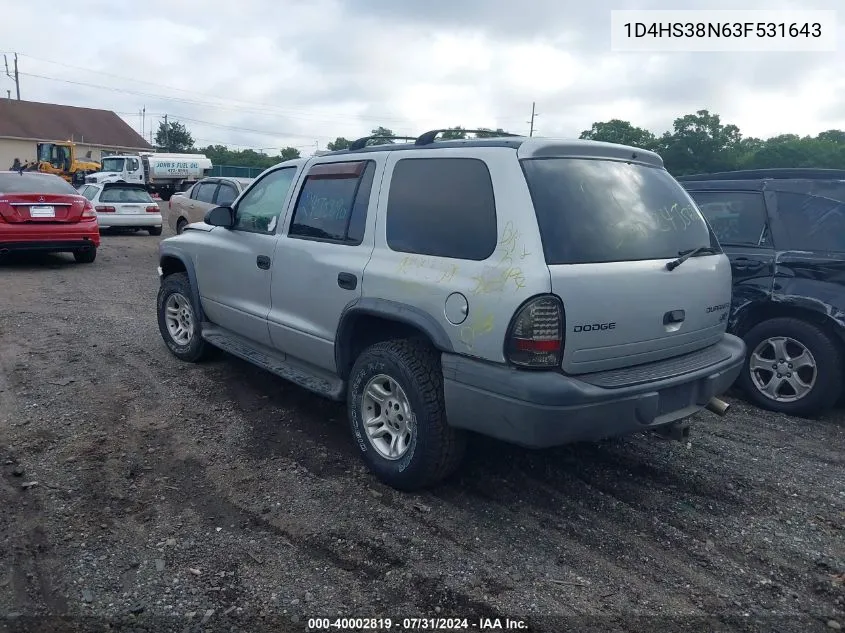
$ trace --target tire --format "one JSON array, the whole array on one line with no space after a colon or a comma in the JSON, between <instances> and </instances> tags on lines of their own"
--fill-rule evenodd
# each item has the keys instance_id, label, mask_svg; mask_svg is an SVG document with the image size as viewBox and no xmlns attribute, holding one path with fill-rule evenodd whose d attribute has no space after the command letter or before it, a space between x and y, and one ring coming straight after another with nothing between
<instances>
[{"instance_id":1,"label":"tire","mask_svg":"<svg viewBox=\"0 0 845 633\"><path fill-rule=\"evenodd\" d=\"M85 250L74 251L73 254L74 258L77 263L92 263L96 260L97 250L96 248L83 249Z\"/></svg>"},{"instance_id":2,"label":"tire","mask_svg":"<svg viewBox=\"0 0 845 633\"><path fill-rule=\"evenodd\" d=\"M210 355L211 347L201 336L200 322L191 303L192 289L187 273L174 273L164 278L160 286L157 298L157 314L160 333L165 343L172 354L181 360L188 362L197 362L206 358ZM187 312L190 316L186 319L183 312L182 324L188 323L185 331L187 340L181 340L173 335L168 324L167 310L170 306Z\"/></svg>"},{"instance_id":3,"label":"tire","mask_svg":"<svg viewBox=\"0 0 845 633\"><path fill-rule=\"evenodd\" d=\"M820 327L805 321L793 318L775 318L756 325L744 337L748 350L745 364L739 379L739 385L751 401L762 408L780 413L805 417L816 417L831 409L840 397L843 380L843 356L838 341ZM806 394L799 398L793 397L800 392L785 384L775 392L792 398L791 400L775 399L763 392L760 385L764 385L770 376L772 380L777 379L772 339L785 338L786 360L797 360L802 345L814 365L814 380L809 366L799 367L798 363L779 365L782 377L799 378L804 385L811 385ZM752 363L762 368L752 371ZM772 368L768 366L767 361L772 361Z\"/></svg>"},{"instance_id":4,"label":"tire","mask_svg":"<svg viewBox=\"0 0 845 633\"><path fill-rule=\"evenodd\" d=\"M176 232L177 234L181 234L184 230L184 229L188 224L187 220L183 219L185 218L180 218L177 222L176 228Z\"/></svg>"},{"instance_id":5,"label":"tire","mask_svg":"<svg viewBox=\"0 0 845 633\"><path fill-rule=\"evenodd\" d=\"M160 236L162 233L162 227L160 226L158 227L150 227L147 229L150 236Z\"/></svg>"},{"instance_id":6,"label":"tire","mask_svg":"<svg viewBox=\"0 0 845 633\"><path fill-rule=\"evenodd\" d=\"M465 452L466 434L447 425L445 411L442 373L439 355L428 343L415 340L391 340L375 344L365 350L357 359L351 372L347 408L352 432L365 463L382 482L396 489L410 491L422 489L441 482L457 469ZM373 380L378 384L379 377L393 381L392 395L386 397L409 404L411 422L406 451L394 458L385 457L378 445L378 440L370 439L365 428L365 417L379 412L380 407L372 402L365 404L365 392ZM387 423L383 423L379 430L388 430L387 424L402 424L402 408L397 408L394 417Z\"/></svg>"}]
</instances>

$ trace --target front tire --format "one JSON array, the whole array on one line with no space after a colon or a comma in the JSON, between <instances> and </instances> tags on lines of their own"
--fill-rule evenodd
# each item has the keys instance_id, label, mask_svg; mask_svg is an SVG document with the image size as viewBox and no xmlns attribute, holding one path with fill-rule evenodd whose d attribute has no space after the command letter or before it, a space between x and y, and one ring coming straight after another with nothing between
<instances>
[{"instance_id":1,"label":"front tire","mask_svg":"<svg viewBox=\"0 0 845 633\"><path fill-rule=\"evenodd\" d=\"M816 417L831 409L840 397L843 380L843 358L839 342L819 326L794 318L776 318L761 323L752 328L744 338L748 350L745 364L738 383L751 401L762 408L790 415Z\"/></svg>"},{"instance_id":2,"label":"front tire","mask_svg":"<svg viewBox=\"0 0 845 633\"><path fill-rule=\"evenodd\" d=\"M163 278L157 297L157 309L159 330L164 341L171 353L181 360L188 362L197 362L209 356L211 346L202 338L200 323L191 301L192 291L190 281L186 273L175 273Z\"/></svg>"},{"instance_id":3,"label":"front tire","mask_svg":"<svg viewBox=\"0 0 845 633\"><path fill-rule=\"evenodd\" d=\"M83 250L75 251L73 254L74 258L77 263L92 263L95 261L97 253L97 248L90 248Z\"/></svg>"},{"instance_id":4,"label":"front tire","mask_svg":"<svg viewBox=\"0 0 845 633\"><path fill-rule=\"evenodd\" d=\"M413 340L392 340L373 344L358 357L351 372L347 406L351 428L362 457L372 472L387 485L400 490L417 490L437 484L454 472L460 464L466 445L465 433L449 426L446 421L442 373L439 355L427 342Z\"/></svg>"}]
</instances>

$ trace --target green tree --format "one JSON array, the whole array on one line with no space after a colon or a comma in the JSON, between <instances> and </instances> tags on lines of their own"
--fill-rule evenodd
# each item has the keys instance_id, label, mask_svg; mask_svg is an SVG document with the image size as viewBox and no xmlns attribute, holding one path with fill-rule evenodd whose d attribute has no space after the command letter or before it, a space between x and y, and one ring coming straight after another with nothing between
<instances>
[{"instance_id":1,"label":"green tree","mask_svg":"<svg viewBox=\"0 0 845 633\"><path fill-rule=\"evenodd\" d=\"M395 142L389 137L397 136L391 129L379 126L371 130L370 135L373 136L382 137L377 139L373 139L369 144L376 144L391 143Z\"/></svg>"},{"instance_id":2,"label":"green tree","mask_svg":"<svg viewBox=\"0 0 845 633\"><path fill-rule=\"evenodd\" d=\"M157 146L166 152L188 152L194 149L194 140L192 136L185 126L177 121L170 121L166 124L162 120L155 136L155 141Z\"/></svg>"},{"instance_id":3,"label":"green tree","mask_svg":"<svg viewBox=\"0 0 845 633\"><path fill-rule=\"evenodd\" d=\"M467 137L465 129L461 126L456 126L451 128L450 128L445 132L443 132L441 138L444 140L459 140L466 139Z\"/></svg>"},{"instance_id":4,"label":"green tree","mask_svg":"<svg viewBox=\"0 0 845 633\"><path fill-rule=\"evenodd\" d=\"M699 110L694 114L690 114L677 118L673 125L673 132L667 132L659 139L658 148L669 171L676 175L681 175L732 170L738 167L741 154L741 135L738 127L731 124L723 125L718 114L712 114L706 110Z\"/></svg>"},{"instance_id":5,"label":"green tree","mask_svg":"<svg viewBox=\"0 0 845 633\"><path fill-rule=\"evenodd\" d=\"M605 122L597 122L593 124L590 130L583 131L580 136L581 139L600 141L631 146L649 150L654 150L657 146L657 138L653 133L646 129L634 126L630 122L618 119L612 119Z\"/></svg>"},{"instance_id":6,"label":"green tree","mask_svg":"<svg viewBox=\"0 0 845 633\"><path fill-rule=\"evenodd\" d=\"M330 151L335 151L347 149L351 143L351 141L343 137L337 137L336 140L327 144L327 149Z\"/></svg>"},{"instance_id":7,"label":"green tree","mask_svg":"<svg viewBox=\"0 0 845 633\"><path fill-rule=\"evenodd\" d=\"M299 158L301 156L300 152L297 148L291 147L284 147L280 152L278 157L280 161L284 161Z\"/></svg>"},{"instance_id":8,"label":"green tree","mask_svg":"<svg viewBox=\"0 0 845 633\"><path fill-rule=\"evenodd\" d=\"M494 130L490 128L486 128L482 127L477 129L480 130L475 133L475 138L490 138L500 136L507 133L501 128L497 128Z\"/></svg>"}]
</instances>

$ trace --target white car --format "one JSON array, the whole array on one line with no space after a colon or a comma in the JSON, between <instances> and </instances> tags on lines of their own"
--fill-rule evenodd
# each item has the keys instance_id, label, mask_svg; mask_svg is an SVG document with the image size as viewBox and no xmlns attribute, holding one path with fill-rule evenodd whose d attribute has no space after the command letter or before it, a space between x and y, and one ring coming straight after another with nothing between
<instances>
[{"instance_id":1,"label":"white car","mask_svg":"<svg viewBox=\"0 0 845 633\"><path fill-rule=\"evenodd\" d=\"M120 228L139 229L147 231L150 235L157 236L162 234L162 214L157 202L152 198L143 185L123 182L98 184L87 184L80 188L80 193L94 205L100 229Z\"/></svg>"}]
</instances>

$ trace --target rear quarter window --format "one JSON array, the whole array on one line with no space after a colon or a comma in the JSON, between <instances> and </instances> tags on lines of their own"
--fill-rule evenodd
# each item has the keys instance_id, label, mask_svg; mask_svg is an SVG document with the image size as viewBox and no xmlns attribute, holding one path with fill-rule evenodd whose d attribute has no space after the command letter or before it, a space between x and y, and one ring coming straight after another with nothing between
<instances>
[{"instance_id":1,"label":"rear quarter window","mask_svg":"<svg viewBox=\"0 0 845 633\"><path fill-rule=\"evenodd\" d=\"M776 196L778 216L783 226L786 243L782 244L779 238L777 247L791 250L845 252L845 202L828 197L795 193L777 192Z\"/></svg>"},{"instance_id":2,"label":"rear quarter window","mask_svg":"<svg viewBox=\"0 0 845 633\"><path fill-rule=\"evenodd\" d=\"M548 264L596 263L674 258L683 252L700 247L719 248L717 240L687 193L664 169L620 161L570 158L524 159L522 164L533 202L546 258Z\"/></svg>"},{"instance_id":3,"label":"rear quarter window","mask_svg":"<svg viewBox=\"0 0 845 633\"><path fill-rule=\"evenodd\" d=\"M394 251L441 257L480 261L491 256L497 245L497 225L495 201L491 177L486 164L479 159L465 158L434 158L426 159L409 158L399 160L394 167L388 199L386 225L387 245Z\"/></svg>"}]
</instances>

